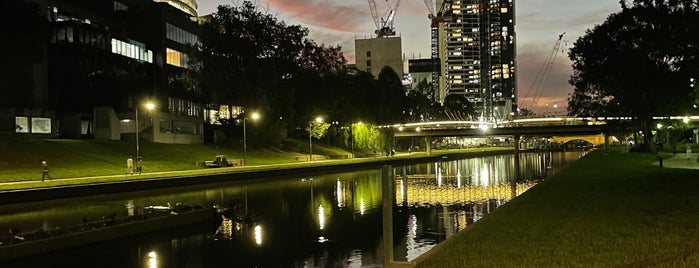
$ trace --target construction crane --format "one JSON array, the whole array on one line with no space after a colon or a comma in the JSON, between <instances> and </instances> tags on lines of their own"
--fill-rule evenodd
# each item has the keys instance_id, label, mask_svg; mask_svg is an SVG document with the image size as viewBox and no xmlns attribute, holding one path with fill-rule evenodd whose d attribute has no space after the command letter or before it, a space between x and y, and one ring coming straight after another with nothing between
<instances>
[{"instance_id":1,"label":"construction crane","mask_svg":"<svg viewBox=\"0 0 699 268\"><path fill-rule=\"evenodd\" d=\"M400 0L397 0L393 6L393 8L390 8L389 1L385 0L389 8L386 13L385 20L384 17L379 17L377 10L376 4L374 0L368 0L373 19L375 24L376 28L375 32L379 38L382 37L395 36L396 34L394 24L394 20L397 9L400 3Z\"/></svg>"},{"instance_id":2,"label":"construction crane","mask_svg":"<svg viewBox=\"0 0 699 268\"><path fill-rule=\"evenodd\" d=\"M537 107L543 91L542 85L546 83L549 77L554 63L556 59L559 52L564 53L565 48L561 49L561 43L565 42L563 39L565 32L559 35L551 51L545 61L542 65L527 91L524 100L528 99L531 93L533 94L530 109Z\"/></svg>"},{"instance_id":3,"label":"construction crane","mask_svg":"<svg viewBox=\"0 0 699 268\"><path fill-rule=\"evenodd\" d=\"M428 17L432 23L432 27L437 27L439 23L448 22L452 22L453 18L451 8L452 0L446 0L442 1L439 10L435 10L436 6L433 0L424 0L429 12Z\"/></svg>"},{"instance_id":4,"label":"construction crane","mask_svg":"<svg viewBox=\"0 0 699 268\"><path fill-rule=\"evenodd\" d=\"M454 20L452 12L452 0L444 0L441 2L439 10L436 10L437 4L436 6L433 0L424 0L425 3L428 9L428 17L431 21L431 29L430 33L432 68L432 88L435 100L443 101L444 97L442 93L447 91L449 87L447 79L441 73L445 66L446 54L446 45L444 25L449 22L453 22Z\"/></svg>"}]
</instances>

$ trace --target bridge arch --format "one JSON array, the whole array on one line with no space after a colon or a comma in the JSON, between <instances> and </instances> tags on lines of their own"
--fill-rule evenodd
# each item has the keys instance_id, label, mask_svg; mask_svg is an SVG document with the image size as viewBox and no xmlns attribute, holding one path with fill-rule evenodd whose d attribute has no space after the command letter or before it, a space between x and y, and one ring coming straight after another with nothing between
<instances>
[{"instance_id":1,"label":"bridge arch","mask_svg":"<svg viewBox=\"0 0 699 268\"><path fill-rule=\"evenodd\" d=\"M605 139L603 134L597 134L595 135L587 135L565 136L553 136L550 141L562 144L566 144L578 142L583 141L595 146L605 145Z\"/></svg>"}]
</instances>

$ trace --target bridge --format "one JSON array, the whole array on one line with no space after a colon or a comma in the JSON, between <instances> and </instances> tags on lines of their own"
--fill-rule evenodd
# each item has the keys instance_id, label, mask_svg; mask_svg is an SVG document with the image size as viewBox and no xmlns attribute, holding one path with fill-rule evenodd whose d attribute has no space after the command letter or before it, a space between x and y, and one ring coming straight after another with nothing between
<instances>
[{"instance_id":1,"label":"bridge","mask_svg":"<svg viewBox=\"0 0 699 268\"><path fill-rule=\"evenodd\" d=\"M450 121L398 124L391 126L397 130L394 134L396 138L409 138L418 137L425 138L427 147L427 153L431 154L430 139L436 137L485 137L512 136L516 145L515 152L521 148L521 138L530 139L536 137L547 137L548 142L564 143L581 140L586 141L594 145L608 145L610 140L607 132L618 131L617 126L629 123L636 118L630 117L544 117L542 118L530 118L507 120L496 122L468 121ZM696 124L699 120L699 116L676 116L652 117L660 122L675 121L680 121L696 128ZM695 128L694 133L695 142L699 143L699 131ZM657 130L671 128L671 126L663 128L661 124L658 124Z\"/></svg>"}]
</instances>

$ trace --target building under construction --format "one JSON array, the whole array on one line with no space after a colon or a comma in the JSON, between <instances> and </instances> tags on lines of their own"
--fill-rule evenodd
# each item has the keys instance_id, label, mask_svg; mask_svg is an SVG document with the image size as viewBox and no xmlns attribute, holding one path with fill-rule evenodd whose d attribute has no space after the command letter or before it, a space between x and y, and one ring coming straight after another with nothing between
<instances>
[{"instance_id":1,"label":"building under construction","mask_svg":"<svg viewBox=\"0 0 699 268\"><path fill-rule=\"evenodd\" d=\"M425 2L430 10L431 28L431 42L432 58L440 64L434 68L432 79L434 90L442 103L448 95L457 94L465 96L475 107L481 120L488 121L502 120L515 114L517 109L516 68L516 52L514 0L438 0L434 2L427 0Z\"/></svg>"}]
</instances>

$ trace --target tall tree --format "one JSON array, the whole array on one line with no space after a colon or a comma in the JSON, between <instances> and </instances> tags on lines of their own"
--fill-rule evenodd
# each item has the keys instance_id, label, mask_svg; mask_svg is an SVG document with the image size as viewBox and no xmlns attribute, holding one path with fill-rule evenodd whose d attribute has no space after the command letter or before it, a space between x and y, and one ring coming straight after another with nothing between
<instances>
[{"instance_id":1,"label":"tall tree","mask_svg":"<svg viewBox=\"0 0 699 268\"><path fill-rule=\"evenodd\" d=\"M403 113L406 109L406 93L402 86L401 79L393 69L387 66L384 66L379 73L377 81L377 90L375 94L375 100L379 101L375 104L377 109L378 121L377 123L395 123L403 119Z\"/></svg>"},{"instance_id":2,"label":"tall tree","mask_svg":"<svg viewBox=\"0 0 699 268\"><path fill-rule=\"evenodd\" d=\"M50 37L50 30L48 22L41 14L46 11L40 9L40 5L17 0L2 0L0 4L0 10L6 11L4 15L0 17L0 31L3 37L0 47L5 54L0 64L0 107L13 107L32 108L35 104L32 97L34 90L34 64L44 61L46 56L45 49Z\"/></svg>"},{"instance_id":3,"label":"tall tree","mask_svg":"<svg viewBox=\"0 0 699 268\"><path fill-rule=\"evenodd\" d=\"M195 81L194 86L200 87L211 103L220 103L241 105L249 109L253 108L264 114L265 131L254 137L267 139L263 142L279 143L294 120L294 102L297 98L296 91L301 88L306 89L299 81L318 83L313 77L323 77L312 72L333 72L343 69L346 62L339 47L324 47L307 38L308 29L297 25L289 25L273 16L260 11L255 4L245 0L240 6L219 6L210 23L206 24L202 46L192 50L191 70L186 75Z\"/></svg>"},{"instance_id":4,"label":"tall tree","mask_svg":"<svg viewBox=\"0 0 699 268\"><path fill-rule=\"evenodd\" d=\"M629 3L621 1L622 11L609 16L604 23L596 26L578 39L569 54L574 70L570 82L574 87L574 92L569 98L568 112L572 114L584 116L632 116L638 118L637 125L645 131L646 143L651 139L650 128L652 117L684 114L690 112L695 95L688 81L697 75L698 37L699 12L696 1L686 0L639 0Z\"/></svg>"}]
</instances>

